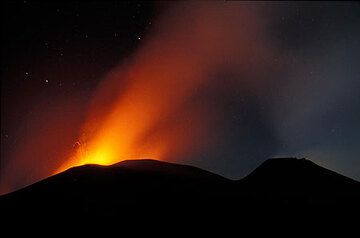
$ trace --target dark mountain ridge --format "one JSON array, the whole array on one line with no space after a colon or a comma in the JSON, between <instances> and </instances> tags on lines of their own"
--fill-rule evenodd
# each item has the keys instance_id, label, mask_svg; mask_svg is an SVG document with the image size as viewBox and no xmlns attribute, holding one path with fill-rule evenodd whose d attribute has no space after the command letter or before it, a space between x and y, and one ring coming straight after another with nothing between
<instances>
[{"instance_id":1,"label":"dark mountain ridge","mask_svg":"<svg viewBox=\"0 0 360 238\"><path fill-rule=\"evenodd\" d=\"M246 177L238 182L243 188L257 198L265 200L269 199L275 201L304 203L327 204L335 204L345 199L346 200L357 197L355 195L359 193L359 182L322 167L309 160L292 158L279 158L267 160Z\"/></svg>"},{"instance_id":2,"label":"dark mountain ridge","mask_svg":"<svg viewBox=\"0 0 360 238\"><path fill-rule=\"evenodd\" d=\"M274 209L299 209L322 206L343 209L349 207L357 209L360 196L360 183L356 181L319 166L309 160L292 158L268 159L245 178L235 181L192 166L176 164L152 160L128 160L110 166L86 165L72 168L15 192L0 197L0 207L3 212L11 214L39 213L50 214L105 215L132 214L136 212L150 211L155 212L181 212L199 209L214 212L246 212L251 213L255 210Z\"/></svg>"}]
</instances>

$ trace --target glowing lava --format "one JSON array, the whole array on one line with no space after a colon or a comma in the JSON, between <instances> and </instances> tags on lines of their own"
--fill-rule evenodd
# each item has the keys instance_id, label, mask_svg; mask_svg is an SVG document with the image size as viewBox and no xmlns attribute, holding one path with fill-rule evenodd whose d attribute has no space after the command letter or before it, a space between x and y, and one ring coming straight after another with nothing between
<instances>
[{"instance_id":1,"label":"glowing lava","mask_svg":"<svg viewBox=\"0 0 360 238\"><path fill-rule=\"evenodd\" d=\"M109 74L98 91L90 108L90 112L85 126L82 131L84 138L80 138L81 148L64 163L57 172L73 166L91 163L106 165L114 163L125 159L138 158L170 159L169 154L179 157L197 151L205 144L209 145L207 139L208 124L214 124L215 114L219 114L214 108L203 102L196 102L196 96L200 89L209 84L214 74L223 67L229 67L229 58L240 67L246 67L247 60L253 64L260 63L265 52L263 48L253 37L261 35L254 13L249 9L240 4L223 3L205 4L198 3L181 5L184 11L177 17L172 16L180 13L175 9L170 9L158 26L151 38L146 41L129 62L120 66ZM242 30L238 32L234 31L238 27L237 22L243 22Z\"/></svg>"},{"instance_id":2,"label":"glowing lava","mask_svg":"<svg viewBox=\"0 0 360 238\"><path fill-rule=\"evenodd\" d=\"M253 92L260 84L261 73L267 74L266 59L273 59L267 45L262 22L254 5L234 2L187 2L175 4L169 7L147 33L147 37L142 37L140 46L130 59L126 59L103 78L90 100L86 115L82 115L78 122L73 119L72 113L59 113L52 116L52 120L39 124L44 126L37 134L31 133L30 139L25 140L24 145L1 173L0 193L16 189L72 167L87 164L108 165L128 159L149 158L182 162L188 162L213 145L220 136L215 133L221 124L222 108L218 95L225 94L225 90L240 88L251 88ZM234 72L233 77L241 80L224 81L227 77L219 77L219 72ZM71 152L70 136L75 145ZM62 105L50 108L65 108ZM221 93L214 96L215 91ZM74 100L69 100L71 106Z\"/></svg>"}]
</instances>

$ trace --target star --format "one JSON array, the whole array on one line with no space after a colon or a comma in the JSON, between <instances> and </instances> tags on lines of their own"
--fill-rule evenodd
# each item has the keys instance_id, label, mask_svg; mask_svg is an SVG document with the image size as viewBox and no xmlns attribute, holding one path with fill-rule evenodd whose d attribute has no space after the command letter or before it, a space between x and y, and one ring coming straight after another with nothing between
<instances>
[{"instance_id":1,"label":"star","mask_svg":"<svg viewBox=\"0 0 360 238\"><path fill-rule=\"evenodd\" d=\"M30 73L29 72L25 72L25 79L30 79Z\"/></svg>"}]
</instances>

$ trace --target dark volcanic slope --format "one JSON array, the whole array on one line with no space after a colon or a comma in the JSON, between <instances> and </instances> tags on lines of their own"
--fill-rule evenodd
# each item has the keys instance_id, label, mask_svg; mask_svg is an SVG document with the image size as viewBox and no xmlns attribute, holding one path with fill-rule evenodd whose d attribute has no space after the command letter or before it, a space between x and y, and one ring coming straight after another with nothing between
<instances>
[{"instance_id":1,"label":"dark volcanic slope","mask_svg":"<svg viewBox=\"0 0 360 238\"><path fill-rule=\"evenodd\" d=\"M217 175L191 166L181 165L151 160L136 160L126 161L110 166L87 165L73 168L13 193L1 197L0 204L2 211L12 213L16 212L59 213L97 214L108 215L122 214L151 208L153 211L166 210L173 211L191 207L196 209L200 207L207 210L240 211L262 207L284 206L301 207L328 204L339 207L345 205L354 206L359 199L360 183L321 167L305 159L287 158L289 159L271 159L266 161L244 179L237 181L232 181Z\"/></svg>"},{"instance_id":2,"label":"dark volcanic slope","mask_svg":"<svg viewBox=\"0 0 360 238\"><path fill-rule=\"evenodd\" d=\"M280 202L333 204L345 201L348 202L355 202L354 198L359 198L360 187L358 182L317 165L309 160L292 158L280 158L276 159L270 159L266 161L245 178L239 181L239 185L251 194L254 198L262 200L268 200Z\"/></svg>"},{"instance_id":3,"label":"dark volcanic slope","mask_svg":"<svg viewBox=\"0 0 360 238\"><path fill-rule=\"evenodd\" d=\"M64 172L51 177L10 194L1 197L1 204L6 209L12 209L24 211L32 211L50 213L71 211L98 213L104 214L122 212L129 209L145 208L155 204L162 205L181 202L187 204L202 200L208 197L215 197L230 186L231 181L220 176L195 167L152 160L128 160L110 166L86 165L72 168Z\"/></svg>"}]
</instances>

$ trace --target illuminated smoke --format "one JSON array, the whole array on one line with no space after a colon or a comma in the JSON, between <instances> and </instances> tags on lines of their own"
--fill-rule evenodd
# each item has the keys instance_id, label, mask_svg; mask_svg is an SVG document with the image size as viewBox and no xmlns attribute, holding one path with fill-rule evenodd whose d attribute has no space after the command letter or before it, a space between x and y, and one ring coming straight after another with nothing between
<instances>
[{"instance_id":1,"label":"illuminated smoke","mask_svg":"<svg viewBox=\"0 0 360 238\"><path fill-rule=\"evenodd\" d=\"M103 164L112 164L126 159L141 158L151 158L163 160L170 160L196 154L203 148L214 146L221 111L221 107L215 105L210 107L200 100L196 100L197 95L207 90L212 91L218 88L238 88L251 91L255 94L261 91L267 83L264 76L272 73L273 68L269 60L274 53L267 40L265 22L258 7L253 6L249 3L229 2L202 2L188 3L178 3L166 9L152 30L142 39L143 43L130 59L112 70L102 81L90 103L88 113L77 138L72 141L76 146L73 152L66 151L58 154L65 155L62 159L57 158L55 163L47 160L39 161L45 169L39 170L39 165L32 162L32 154L28 152L19 156L27 156L27 167L33 172L25 174L22 180L14 182L19 177L17 171L4 172L2 188L13 190L53 174L74 166L90 163ZM239 75L234 80L219 79L218 74L231 71ZM44 152L32 142L31 148L25 147L18 150L35 151ZM40 135L39 143L49 144L53 138ZM13 168L20 167L21 160L18 155L13 161ZM56 123L62 123L60 119Z\"/></svg>"}]
</instances>

